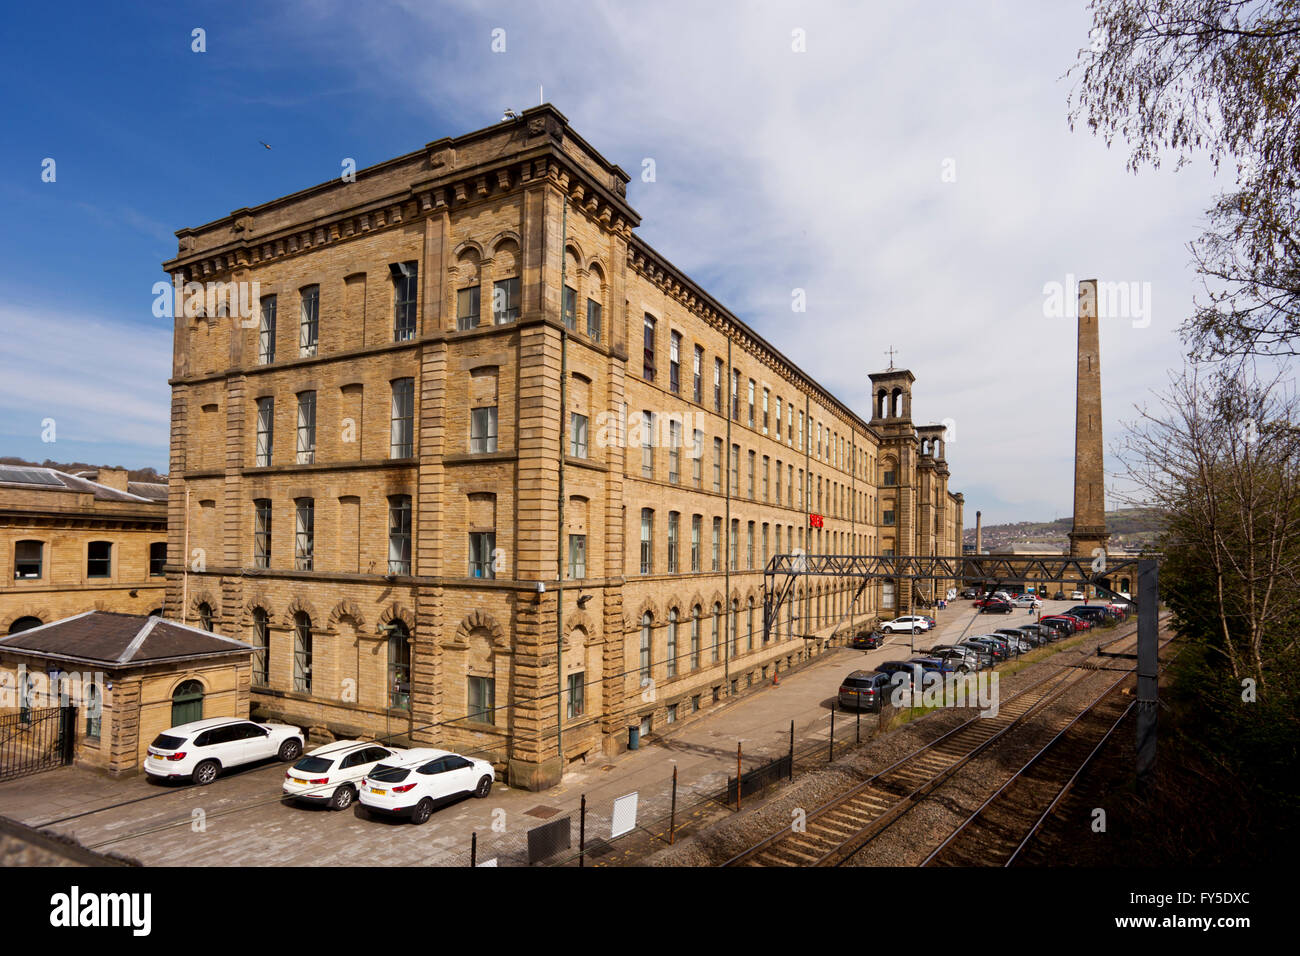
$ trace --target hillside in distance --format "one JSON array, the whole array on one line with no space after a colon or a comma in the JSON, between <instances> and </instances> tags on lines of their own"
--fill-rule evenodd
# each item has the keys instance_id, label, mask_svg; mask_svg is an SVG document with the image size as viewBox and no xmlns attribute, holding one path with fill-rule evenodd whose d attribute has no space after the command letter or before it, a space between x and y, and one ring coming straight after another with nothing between
<instances>
[{"instance_id":1,"label":"hillside in distance","mask_svg":"<svg viewBox=\"0 0 1300 956\"><path fill-rule=\"evenodd\" d=\"M1164 517L1157 508L1127 508L1106 512L1106 526L1111 535L1110 548L1130 550L1155 549L1164 527ZM1069 545L1068 533L1072 524L1072 518L1067 516L1048 522L1022 522L982 526L982 541L985 551L1006 545L1043 544L1065 548ZM975 527L968 527L963 531L963 543L973 545L975 541Z\"/></svg>"}]
</instances>

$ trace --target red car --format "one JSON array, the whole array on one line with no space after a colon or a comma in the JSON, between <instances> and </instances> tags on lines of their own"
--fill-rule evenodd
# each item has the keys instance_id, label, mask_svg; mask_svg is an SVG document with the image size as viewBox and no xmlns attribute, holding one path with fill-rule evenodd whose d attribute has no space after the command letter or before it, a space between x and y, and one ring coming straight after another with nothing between
<instances>
[{"instance_id":1,"label":"red car","mask_svg":"<svg viewBox=\"0 0 1300 956\"><path fill-rule=\"evenodd\" d=\"M1040 617L1039 623L1053 623L1063 625L1071 635L1079 630L1077 619L1062 615L1051 615Z\"/></svg>"}]
</instances>

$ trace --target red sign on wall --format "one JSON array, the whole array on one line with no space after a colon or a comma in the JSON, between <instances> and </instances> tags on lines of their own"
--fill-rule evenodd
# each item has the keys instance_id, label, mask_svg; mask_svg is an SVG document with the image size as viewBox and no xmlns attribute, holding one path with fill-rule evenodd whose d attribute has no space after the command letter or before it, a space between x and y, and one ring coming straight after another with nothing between
<instances>
[{"instance_id":1,"label":"red sign on wall","mask_svg":"<svg viewBox=\"0 0 1300 956\"><path fill-rule=\"evenodd\" d=\"M809 519L809 526L815 528L822 528L824 525L822 516L818 514L810 514Z\"/></svg>"}]
</instances>

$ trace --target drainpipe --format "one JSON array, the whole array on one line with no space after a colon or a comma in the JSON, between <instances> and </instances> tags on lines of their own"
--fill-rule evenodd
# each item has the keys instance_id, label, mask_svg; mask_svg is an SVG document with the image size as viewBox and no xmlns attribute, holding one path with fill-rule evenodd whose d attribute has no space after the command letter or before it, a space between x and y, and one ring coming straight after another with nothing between
<instances>
[{"instance_id":1,"label":"drainpipe","mask_svg":"<svg viewBox=\"0 0 1300 956\"><path fill-rule=\"evenodd\" d=\"M723 610L724 624L724 680L730 696L729 664L732 636L730 632L731 612L730 584L731 580L731 504L732 462L732 415L737 399L734 389L734 378L732 370L732 339L728 337L727 376L728 402L724 410L726 418L726 444L724 454L727 465L724 478L725 506L725 520L723 550L723 560L725 573ZM736 468L740 467L737 459Z\"/></svg>"},{"instance_id":2,"label":"drainpipe","mask_svg":"<svg viewBox=\"0 0 1300 956\"><path fill-rule=\"evenodd\" d=\"M560 408L558 470L557 570L556 599L557 603L556 644L557 658L557 750L560 761L560 772L563 773L564 754L562 741L564 710L563 639L562 623L563 619L564 568L565 472L567 389L567 327L564 314L564 304L567 258L567 196L563 200L561 256L561 333Z\"/></svg>"}]
</instances>

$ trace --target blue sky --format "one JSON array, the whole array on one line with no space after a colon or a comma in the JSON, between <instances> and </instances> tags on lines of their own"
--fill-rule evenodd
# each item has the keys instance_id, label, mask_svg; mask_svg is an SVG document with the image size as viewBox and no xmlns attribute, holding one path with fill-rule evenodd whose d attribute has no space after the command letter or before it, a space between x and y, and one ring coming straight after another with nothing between
<instances>
[{"instance_id":1,"label":"blue sky","mask_svg":"<svg viewBox=\"0 0 1300 956\"><path fill-rule=\"evenodd\" d=\"M1090 25L1082 2L1024 3L521 3L53 4L13 7L0 40L7 97L0 184L9 226L0 237L0 454L167 468L171 324L152 316L152 287L176 249L174 232L337 176L345 156L361 167L499 121L503 108L526 109L543 93L599 151L633 175L628 194L647 240L866 418L870 372L886 366L889 346L916 376L914 418L954 423L953 484L988 521L1044 520L1070 513L1072 488L1074 324L1045 314L1044 284L1087 276L1151 284L1151 321L1112 317L1102 322L1103 396L1108 446L1181 358L1177 331L1197 288L1187 248L1217 187L1204 165L1133 175L1124 171L1125 153L1067 125L1068 71ZM791 312L795 288L806 290L808 312ZM206 53L191 51L193 29L205 30ZM56 442L42 442L42 422L55 420ZM56 181L40 179L45 158L56 162ZM654 182L640 178L647 158L654 160ZM504 30L505 52L491 49L497 29Z\"/></svg>"}]
</instances>

